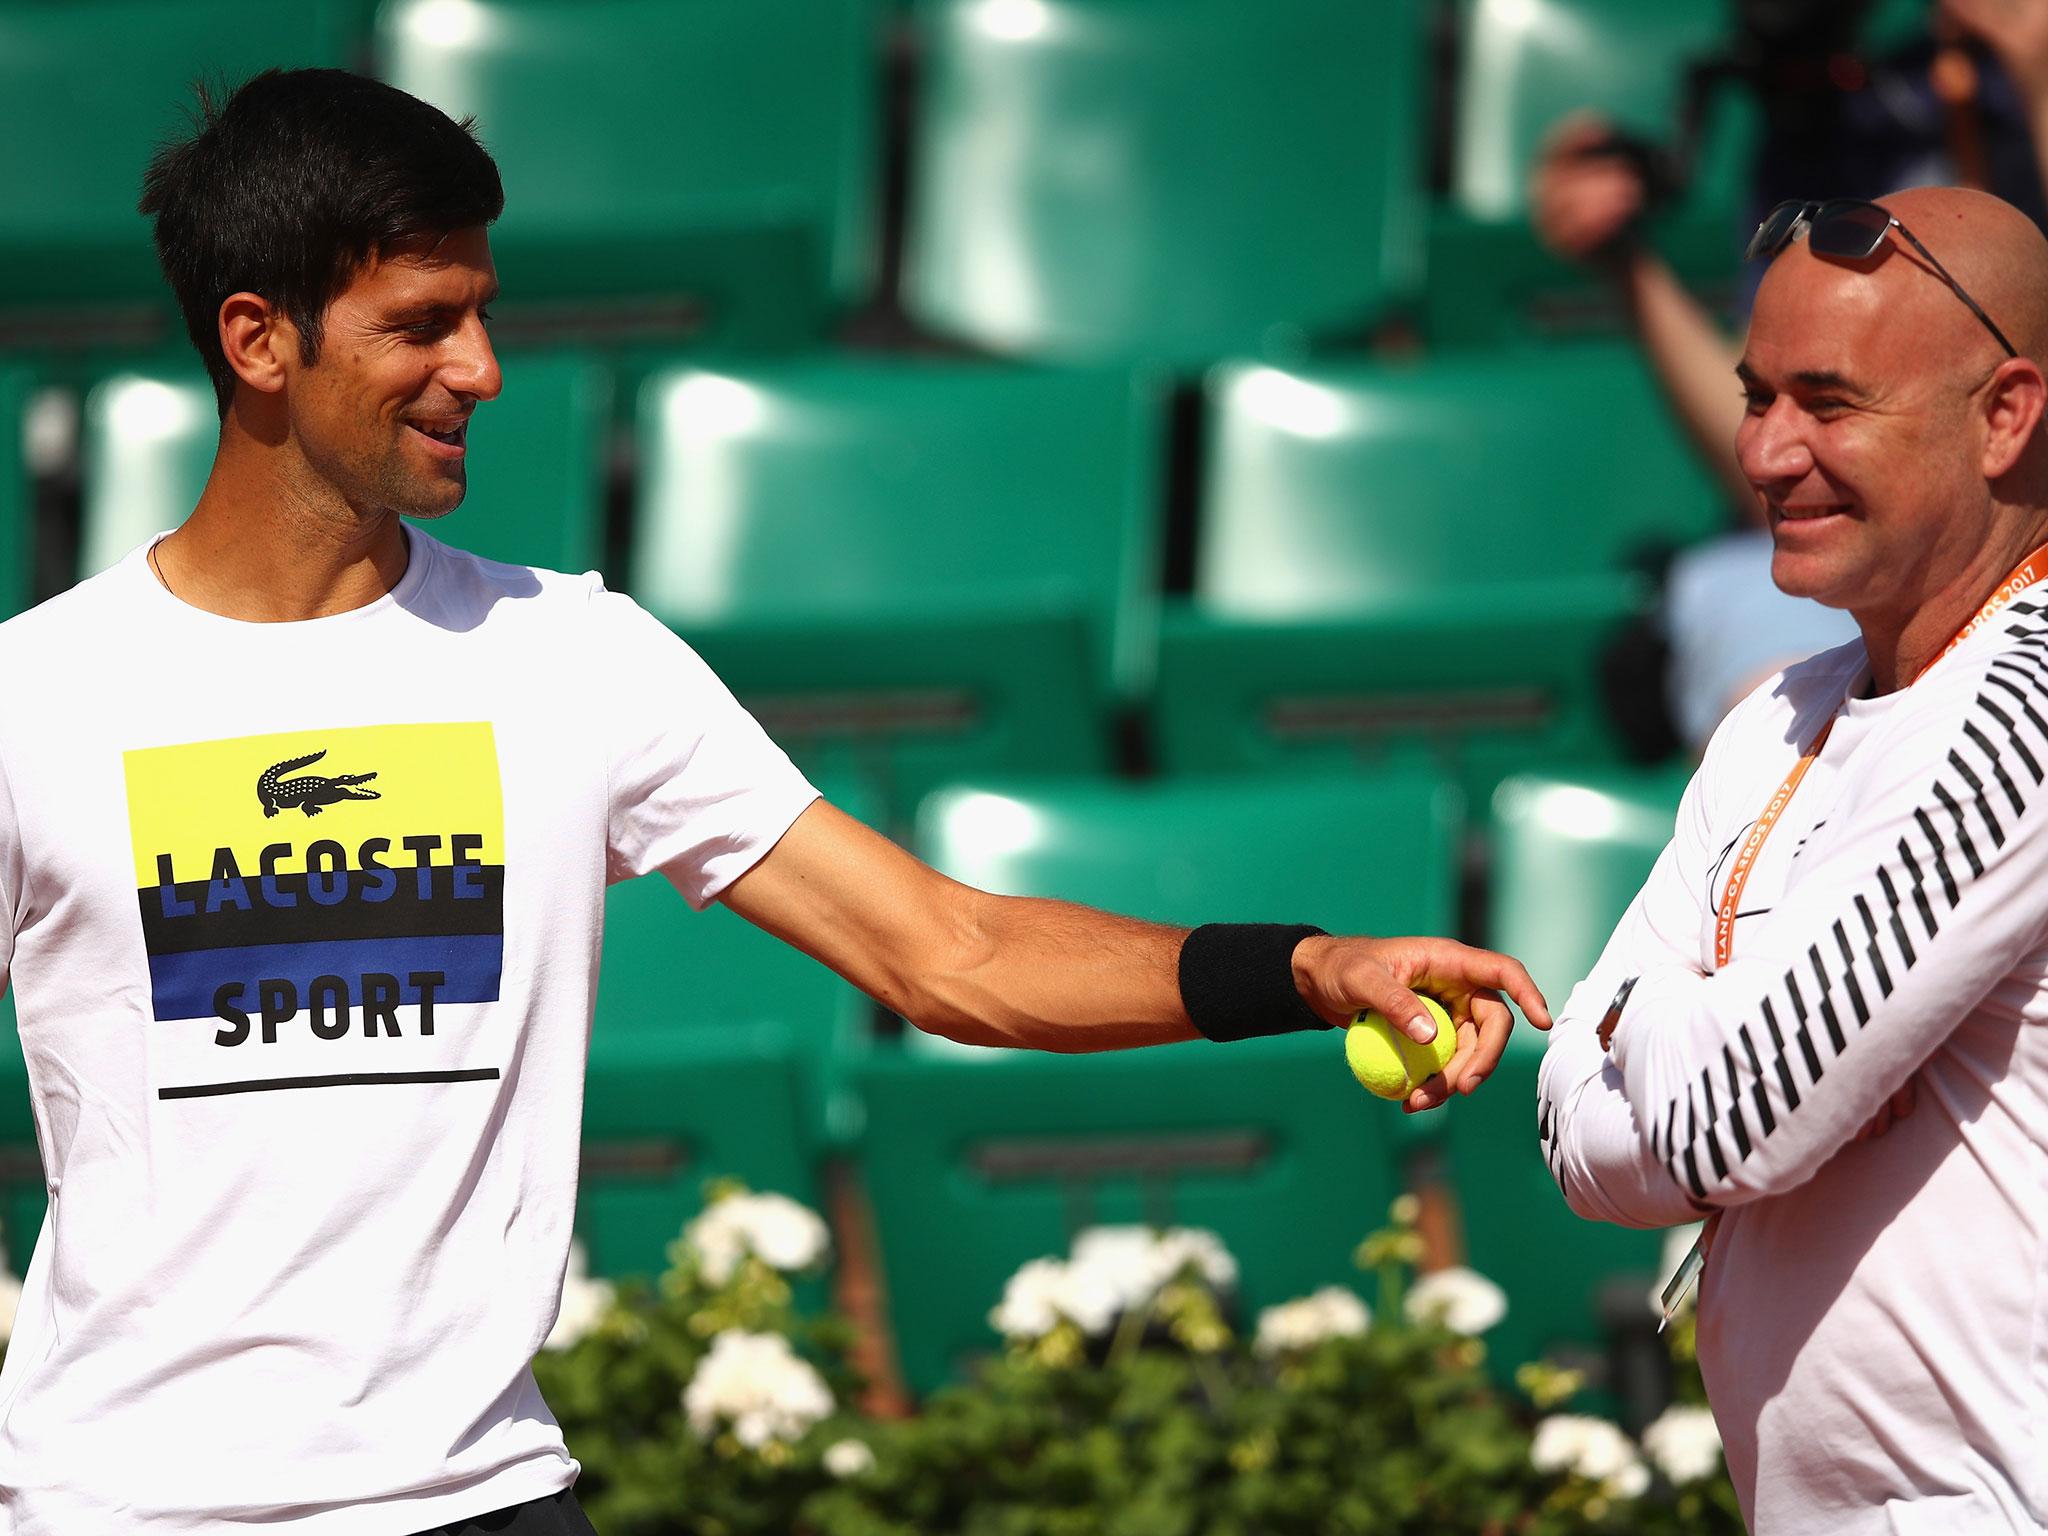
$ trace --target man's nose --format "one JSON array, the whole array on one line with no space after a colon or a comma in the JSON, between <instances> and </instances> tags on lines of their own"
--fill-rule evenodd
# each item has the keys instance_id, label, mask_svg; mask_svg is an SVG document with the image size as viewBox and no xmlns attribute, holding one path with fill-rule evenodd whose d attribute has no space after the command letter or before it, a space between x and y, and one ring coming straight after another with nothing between
<instances>
[{"instance_id":1,"label":"man's nose","mask_svg":"<svg viewBox=\"0 0 2048 1536\"><path fill-rule=\"evenodd\" d=\"M481 401L494 400L502 389L502 374L491 340L481 319L473 314L467 320L455 340L442 372L442 382L454 393Z\"/></svg>"},{"instance_id":2,"label":"man's nose","mask_svg":"<svg viewBox=\"0 0 2048 1536\"><path fill-rule=\"evenodd\" d=\"M1761 413L1747 416L1737 433L1736 448L1739 465L1752 486L1762 493L1795 482L1811 472L1814 462L1810 448L1806 443L1794 404L1782 397Z\"/></svg>"}]
</instances>

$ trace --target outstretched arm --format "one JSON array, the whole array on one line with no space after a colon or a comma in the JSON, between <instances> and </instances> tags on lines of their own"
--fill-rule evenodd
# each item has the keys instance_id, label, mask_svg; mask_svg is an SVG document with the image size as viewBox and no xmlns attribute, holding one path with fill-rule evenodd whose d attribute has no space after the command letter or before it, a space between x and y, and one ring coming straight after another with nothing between
<instances>
[{"instance_id":1,"label":"outstretched arm","mask_svg":"<svg viewBox=\"0 0 2048 1536\"><path fill-rule=\"evenodd\" d=\"M746 919L800 948L927 1032L968 1043L1074 1053L1198 1039L1179 990L1179 958L1186 931L1053 900L990 895L945 877L851 818L820 801L803 814L771 851L720 897ZM1508 992L1540 1028L1550 1021L1542 1000L1519 963L1445 940L1311 937L1294 946L1292 963L1296 992L1325 1024L1342 1025L1360 1008L1376 1008L1398 1023L1418 1022L1424 1039L1434 1031L1411 989L1425 990L1446 1004L1459 1028L1459 1049L1443 1076L1410 1098L1409 1108L1429 1108L1455 1091L1470 1092L1496 1065L1512 1022L1500 992Z\"/></svg>"}]
</instances>

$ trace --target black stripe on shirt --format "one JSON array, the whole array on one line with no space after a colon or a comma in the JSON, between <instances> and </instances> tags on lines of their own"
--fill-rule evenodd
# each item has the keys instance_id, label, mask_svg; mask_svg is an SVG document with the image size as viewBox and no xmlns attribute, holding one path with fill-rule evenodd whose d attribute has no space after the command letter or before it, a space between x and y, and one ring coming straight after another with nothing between
<instances>
[{"instance_id":1,"label":"black stripe on shirt","mask_svg":"<svg viewBox=\"0 0 2048 1536\"><path fill-rule=\"evenodd\" d=\"M2020 798L2017 788L2001 763L1998 749L1989 736L1984 733L1974 721L1965 721L1965 733L1977 744L2015 815L2023 814L2024 804Z\"/></svg>"},{"instance_id":2,"label":"black stripe on shirt","mask_svg":"<svg viewBox=\"0 0 2048 1536\"><path fill-rule=\"evenodd\" d=\"M2036 786L2042 784L2044 772L2040 764L2019 734L2016 720L1994 701L1987 697L1979 700L1985 711L2003 727L2009 743L2013 748ZM2048 725L2041 725L2040 717L2025 703L2023 695L2006 679L1989 677L1987 683L2010 691L2020 698L2021 706L2037 726L2041 726L2044 737L2048 737Z\"/></svg>"},{"instance_id":3,"label":"black stripe on shirt","mask_svg":"<svg viewBox=\"0 0 2048 1536\"><path fill-rule=\"evenodd\" d=\"M1916 908L1920 913L1927 936L1930 940L1938 935L1939 927L1933 907L1927 896L1924 874L1907 838L1903 836L1899 839L1898 848L1902 864L1912 877L1912 894Z\"/></svg>"},{"instance_id":4,"label":"black stripe on shirt","mask_svg":"<svg viewBox=\"0 0 2048 1536\"><path fill-rule=\"evenodd\" d=\"M1842 921L1836 919L1831 928L1843 961L1842 979L1849 996L1859 1029L1869 1023L1869 1010L1855 967L1855 957Z\"/></svg>"},{"instance_id":5,"label":"black stripe on shirt","mask_svg":"<svg viewBox=\"0 0 2048 1536\"><path fill-rule=\"evenodd\" d=\"M1983 866L1971 839L1961 806L1945 784L1938 779L1931 790L1934 796L1948 812L1954 824L1956 845L1970 867L1972 878L1980 878L1983 873Z\"/></svg>"},{"instance_id":6,"label":"black stripe on shirt","mask_svg":"<svg viewBox=\"0 0 2048 1536\"><path fill-rule=\"evenodd\" d=\"M1832 923L1832 955L1816 943L1758 1003L1757 1015L1768 1034L1769 1052L1760 1052L1749 1022L1737 1027L1741 1051L1723 1045L1718 1094L1711 1067L1686 1094L1687 1131L1674 1143L1679 1103L1669 1105L1662 1151L1667 1170L1696 1201L1707 1198L1700 1176L1700 1144L1718 1176L1726 1180L1730 1147L1738 1166L1802 1105L1792 1061L1794 1041L1814 1085L1824 1076L1810 1021L1806 985L1816 988L1814 1006L1837 1058L1853 1047L1835 1007L1837 997L1846 997L1862 1032L1873 1020L1866 981L1887 999L1920 960L1904 911L1910 903L1928 942L1939 936L1943 914L1958 908L1964 884L1985 874L1980 848L2003 849L2013 826L2001 817L2027 815L2030 793L2048 782L2048 717L2035 701L2048 701L2048 628L1992 659L1970 712L1912 816L1913 829L1897 838L1894 858L1878 863L1867 887L1850 895L1851 910ZM1789 1041L1779 1019L1782 1007L1796 1025ZM1743 1112L1746 1096L1756 1115L1756 1136ZM1934 901L1929 878L1938 880L1942 903Z\"/></svg>"},{"instance_id":7,"label":"black stripe on shirt","mask_svg":"<svg viewBox=\"0 0 2048 1536\"><path fill-rule=\"evenodd\" d=\"M1887 921L1908 970L1917 962L1917 955L1909 938L1901 913L1901 900L1890 870L1880 866L1878 876L1887 903Z\"/></svg>"},{"instance_id":8,"label":"black stripe on shirt","mask_svg":"<svg viewBox=\"0 0 2048 1536\"><path fill-rule=\"evenodd\" d=\"M1871 909L1864 895L1859 893L1854 900L1865 930L1867 942L1864 954L1878 983L1881 997L1889 997L1893 989L1893 984L1878 943L1878 928Z\"/></svg>"},{"instance_id":9,"label":"black stripe on shirt","mask_svg":"<svg viewBox=\"0 0 2048 1536\"><path fill-rule=\"evenodd\" d=\"M1776 1129L1776 1117L1770 1105L1764 1073L1748 1025L1739 1026L1738 1035L1744 1049L1753 1084L1752 1096L1763 1135L1767 1136Z\"/></svg>"},{"instance_id":10,"label":"black stripe on shirt","mask_svg":"<svg viewBox=\"0 0 2048 1536\"><path fill-rule=\"evenodd\" d=\"M1740 1098L1740 1085L1732 1049L1724 1044L1723 1059L1729 1105L1728 1122L1736 1146L1739 1159L1746 1159L1750 1154L1752 1145L1744 1119Z\"/></svg>"}]
</instances>

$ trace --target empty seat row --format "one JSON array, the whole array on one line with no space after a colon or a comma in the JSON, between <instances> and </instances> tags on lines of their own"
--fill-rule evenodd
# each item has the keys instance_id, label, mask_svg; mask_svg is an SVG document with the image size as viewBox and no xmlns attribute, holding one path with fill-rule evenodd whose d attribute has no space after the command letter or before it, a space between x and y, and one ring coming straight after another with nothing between
<instances>
[{"instance_id":1,"label":"empty seat row","mask_svg":"<svg viewBox=\"0 0 2048 1536\"><path fill-rule=\"evenodd\" d=\"M1625 348L1598 345L1418 362L1226 367L1211 374L1193 594L1163 601L1159 589L1165 400L1148 376L871 356L655 371L638 395L638 478L624 585L692 642L802 762L864 777L895 823L933 783L962 775L1108 768L1116 713L1147 707L1161 765L1177 773L1349 764L1405 754L1457 770L1475 793L1527 761L1600 759L1616 749L1595 687L1597 652L1645 599L1636 553L1696 540L1718 524L1716 494L1665 417L1642 366ZM582 355L508 354L503 397L478 408L471 431L467 502L432 531L492 556L576 569L602 562L610 375ZM185 515L202 486L216 427L210 394L196 375L125 373L90 392L84 411L84 568L99 568Z\"/></svg>"},{"instance_id":2,"label":"empty seat row","mask_svg":"<svg viewBox=\"0 0 2048 1536\"><path fill-rule=\"evenodd\" d=\"M1598 103L1652 134L1670 131L1687 61L1720 45L1724 7L1688 0L1455 0L1461 38L1451 189L1432 240L1425 178L1430 0L1332 6L1325 0L1187 0L1170 8L1115 0L925 0L902 11L919 44L900 300L925 327L1001 354L1187 360L1357 335L1420 295L1433 243L1445 263L1426 308L1447 335L1483 334L1532 271L1554 282L1520 229L1519 186L1541 131L1558 111ZM315 0L282 9L259 0L3 0L0 19L0 264L10 276L2 306L18 340L77 341L77 328L42 314L50 305L159 309L163 298L134 199L148 152L178 127L195 77L228 85L266 66L370 63L383 77L477 123L504 171L508 205L494 236L510 320L538 325L631 314L627 324L765 345L804 339L875 290L880 246L885 5L855 0L386 0L363 39L357 0ZM1725 269L1735 253L1728 177L1710 175L1687 216Z\"/></svg>"}]
</instances>

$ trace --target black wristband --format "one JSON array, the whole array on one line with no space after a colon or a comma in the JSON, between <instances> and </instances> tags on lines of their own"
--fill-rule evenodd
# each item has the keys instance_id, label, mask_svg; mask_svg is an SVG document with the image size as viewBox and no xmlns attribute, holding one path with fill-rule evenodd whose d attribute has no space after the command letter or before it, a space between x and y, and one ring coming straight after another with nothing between
<instances>
[{"instance_id":1,"label":"black wristband","mask_svg":"<svg viewBox=\"0 0 2048 1536\"><path fill-rule=\"evenodd\" d=\"M1294 981L1291 958L1297 945L1307 937L1324 935L1325 930L1307 925L1217 923L1197 927L1186 936L1178 956L1178 980L1184 1006L1196 1028L1210 1040L1229 1041L1331 1027L1301 998Z\"/></svg>"}]
</instances>

